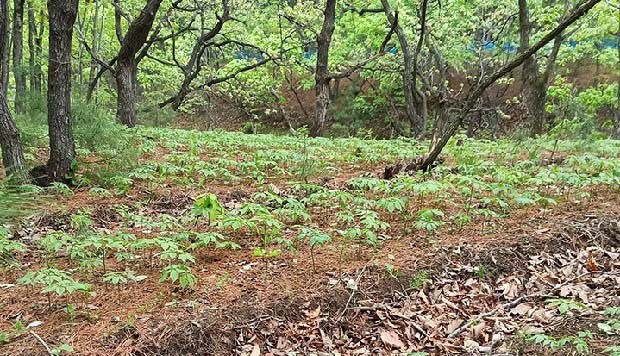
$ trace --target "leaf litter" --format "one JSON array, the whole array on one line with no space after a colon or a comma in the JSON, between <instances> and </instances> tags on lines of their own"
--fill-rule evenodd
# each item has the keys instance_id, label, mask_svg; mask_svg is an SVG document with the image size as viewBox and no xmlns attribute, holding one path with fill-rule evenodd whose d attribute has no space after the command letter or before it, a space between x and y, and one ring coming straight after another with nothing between
<instances>
[{"instance_id":1,"label":"leaf litter","mask_svg":"<svg viewBox=\"0 0 620 356\"><path fill-rule=\"evenodd\" d=\"M325 284L329 293L313 300L276 301L273 308L258 309L250 307L224 311L187 323L186 319L153 327L150 333L128 335L138 347L125 349L126 354L144 355L165 354L173 355L190 354L287 355L294 351L300 354L333 355L406 354L515 354L519 351L529 354L546 354L550 353L529 342L523 350L523 339L533 334L565 335L576 332L585 325L595 325L602 311L608 306L620 306L620 230L617 218L587 216L580 221L574 221L546 240L538 240L527 246L521 245L518 254L513 245L503 244L482 248L462 245L437 248L427 269L433 273L421 283L408 285L413 280L418 280L419 271L403 271L396 277L388 276L380 266L369 264L342 280L355 282L356 289L347 288L347 283L334 283L331 277ZM564 312L548 302L557 299L573 300L583 305L582 309ZM592 341L593 351L597 353L605 342ZM521 261L506 261L516 255L522 257ZM476 263L489 260L489 268ZM564 349L560 354L569 354ZM597 339L606 337L598 334Z\"/></svg>"}]
</instances>

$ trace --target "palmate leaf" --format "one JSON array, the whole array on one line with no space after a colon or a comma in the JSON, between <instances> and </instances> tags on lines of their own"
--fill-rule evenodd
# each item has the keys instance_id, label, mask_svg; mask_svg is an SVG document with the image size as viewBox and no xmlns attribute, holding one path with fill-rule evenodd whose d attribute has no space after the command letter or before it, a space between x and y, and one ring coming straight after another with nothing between
<instances>
[{"instance_id":1,"label":"palmate leaf","mask_svg":"<svg viewBox=\"0 0 620 356\"><path fill-rule=\"evenodd\" d=\"M225 211L223 207L218 200L216 195L212 193L208 193L197 198L192 210L193 215L208 217L210 221L214 220L225 213Z\"/></svg>"},{"instance_id":2,"label":"palmate leaf","mask_svg":"<svg viewBox=\"0 0 620 356\"><path fill-rule=\"evenodd\" d=\"M620 356L620 346L611 346L602 351L607 355L616 356Z\"/></svg>"},{"instance_id":3,"label":"palmate leaf","mask_svg":"<svg viewBox=\"0 0 620 356\"><path fill-rule=\"evenodd\" d=\"M46 269L42 269L35 272L29 272L17 280L17 283L31 285L40 285L44 286L41 290L42 293L54 293L60 296L70 295L74 292L78 292L92 296L97 294L91 291L91 285L86 283L82 283L72 278L68 272L61 270L48 268Z\"/></svg>"},{"instance_id":4,"label":"palmate leaf","mask_svg":"<svg viewBox=\"0 0 620 356\"><path fill-rule=\"evenodd\" d=\"M312 249L317 245L324 245L332 240L332 236L320 230L316 229L306 228L297 236L297 240L301 240L308 239L309 244Z\"/></svg>"},{"instance_id":5,"label":"palmate leaf","mask_svg":"<svg viewBox=\"0 0 620 356\"><path fill-rule=\"evenodd\" d=\"M195 285L196 281L196 277L191 273L191 269L185 265L170 265L162 270L162 276L159 281L164 282L169 279L173 283L179 282L180 286L185 289L186 288L191 288Z\"/></svg>"}]
</instances>

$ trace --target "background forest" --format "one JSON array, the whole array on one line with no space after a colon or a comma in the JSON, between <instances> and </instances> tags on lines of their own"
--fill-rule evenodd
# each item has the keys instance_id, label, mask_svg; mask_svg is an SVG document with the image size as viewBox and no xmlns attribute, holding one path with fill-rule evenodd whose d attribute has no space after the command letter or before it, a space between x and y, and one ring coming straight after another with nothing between
<instances>
[{"instance_id":1,"label":"background forest","mask_svg":"<svg viewBox=\"0 0 620 356\"><path fill-rule=\"evenodd\" d=\"M462 127L469 137L492 138L509 135L537 135L559 130L575 135L617 134L620 126L618 83L619 34L617 1L515 1L507 2L451 1L221 1L91 1L60 4L58 24L53 22L54 2L17 0L2 2L2 89L28 148L45 146L46 119L53 102L70 100L45 88L53 87L71 97L75 117L50 118L61 132L50 135L52 146L71 145L65 125L73 121L78 139L94 139L93 126L112 125L116 121L130 127L139 124L182 127L240 129L250 132L308 128L311 136L411 137L432 138L431 151ZM57 63L63 72L54 77L55 56L71 63ZM70 163L66 158L61 176L68 172ZM59 156L74 157L71 147ZM54 26L65 33L54 36ZM66 83L53 84L53 77Z\"/></svg>"}]
</instances>

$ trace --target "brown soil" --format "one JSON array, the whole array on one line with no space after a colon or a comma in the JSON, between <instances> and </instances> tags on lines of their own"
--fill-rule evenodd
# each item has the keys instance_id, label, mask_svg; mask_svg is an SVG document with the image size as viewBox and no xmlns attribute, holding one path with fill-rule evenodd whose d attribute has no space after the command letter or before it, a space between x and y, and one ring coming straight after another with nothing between
<instances>
[{"instance_id":1,"label":"brown soil","mask_svg":"<svg viewBox=\"0 0 620 356\"><path fill-rule=\"evenodd\" d=\"M299 341L299 325L320 307L321 325L331 332L359 334L370 333L378 327L362 312L369 304L374 314L384 302L396 299L399 304L409 292L410 281L423 272L431 277L464 263L474 266L485 266L488 275L494 278L511 274L527 275L527 257L542 251L561 251L578 243L559 233L586 216L620 216L620 206L617 192L594 192L592 201L570 206L562 205L544 215L535 210L513 212L510 218L475 223L461 228L447 227L431 239L417 234L387 238L382 248L374 251L367 248L350 248L341 259L336 248L318 249L316 256L317 272L313 272L308 249L286 254L270 263L266 275L260 262L250 254L253 241L242 241L245 245L241 251L207 252L198 255L194 270L199 282L192 292L184 292L170 285L158 283L160 268L141 269L139 273L148 275L148 279L138 284L130 284L120 289L101 285L95 276L86 282L97 284L97 296L82 301L76 300L78 311L72 320L63 309L62 301L55 301L49 306L45 297L24 287L9 288L0 295L0 330L10 330L17 320L27 324L33 321L44 322L34 331L51 345L71 344L80 355L135 354L229 354L244 347L240 343L274 348L280 343L285 348L293 347L281 340L297 340L296 347L318 347L325 342L316 340L315 329ZM79 191L63 203L64 208L34 220L35 226L25 227L21 232L26 242L45 230L66 227L68 213L87 207L92 209L96 226L113 229L119 218L110 208L122 200L91 198L87 192ZM191 207L193 193L175 190L155 192L137 190L128 195L127 200L148 200L148 214L179 214ZM44 354L43 347L26 331L0 350L0 354L15 355ZM25 255L22 271L38 268L38 256ZM341 272L346 279L359 281L358 291L354 294L338 276ZM211 187L225 202L230 193L229 187ZM392 278L386 271L386 264L397 266L399 278ZM65 257L59 256L56 261L58 268L72 268ZM23 274L21 270L8 274L9 284ZM262 334L254 332L266 325L275 329ZM391 230L410 231L407 227L394 224ZM294 330L286 330L288 324L295 325ZM137 228L134 232L139 236L143 233ZM453 346L442 349L446 353Z\"/></svg>"}]
</instances>

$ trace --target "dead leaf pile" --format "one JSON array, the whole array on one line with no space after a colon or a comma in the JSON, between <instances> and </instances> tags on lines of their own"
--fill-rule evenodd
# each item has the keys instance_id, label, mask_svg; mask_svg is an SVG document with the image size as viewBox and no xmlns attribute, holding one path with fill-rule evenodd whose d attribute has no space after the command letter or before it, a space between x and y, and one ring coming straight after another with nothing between
<instances>
[{"instance_id":1,"label":"dead leaf pile","mask_svg":"<svg viewBox=\"0 0 620 356\"><path fill-rule=\"evenodd\" d=\"M593 244L575 249L567 248L563 251L545 252L529 256L527 270L497 277L485 275L481 267L455 262L430 281L420 290L410 290L405 293L395 293L396 297L388 301L363 298L351 303L345 320L337 322L335 313L318 308L306 311L307 318L299 322L268 323L256 330L248 342L256 337L264 343L264 353L283 356L289 352L339 354L399 354L422 351L433 353L506 353L510 351L512 337L520 332L531 333L553 332L553 327L571 315L563 315L555 308L548 305L545 300L561 298L577 301L587 306L586 315L617 304L620 293L620 249L613 247ZM245 343L240 350L249 350L251 345ZM452 253L457 255L461 249L454 249Z\"/></svg>"},{"instance_id":2,"label":"dead leaf pile","mask_svg":"<svg viewBox=\"0 0 620 356\"><path fill-rule=\"evenodd\" d=\"M355 291L346 287L346 282L334 282L334 278L326 278L326 288L338 289L352 297L339 305L302 303L303 316L295 320L280 318L268 313L235 330L236 338L230 342L230 351L240 355L286 355L294 352L301 354L334 355L405 354L419 352L434 354L508 354L514 350L517 335L542 333L553 334L560 328L567 332L567 320L595 318L607 307L620 305L620 246L615 243L618 230L600 225L600 221L591 221L569 231L572 237L577 236L578 243L566 241L564 233L555 236L548 249L533 249L524 256L523 267L495 274L488 271L505 270L489 268L473 263L489 252L481 249L471 255L471 249L465 254L466 247L442 248L441 252L449 256L448 263L442 263L440 272L414 289L409 284L416 272L409 274L409 280L400 278L395 284L401 286L386 293L377 289L376 281L381 278L391 278L377 266L373 271L346 277L359 282ZM583 310L572 310L561 312L548 301L559 298L570 299L584 306ZM493 263L501 264L503 260L499 259ZM464 253L467 258L457 258Z\"/></svg>"}]
</instances>

